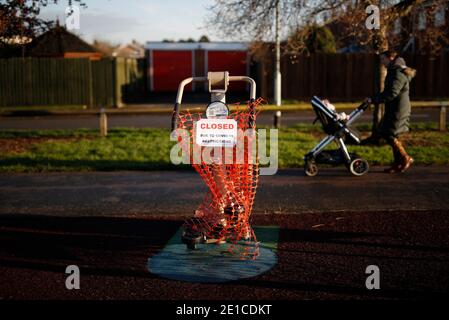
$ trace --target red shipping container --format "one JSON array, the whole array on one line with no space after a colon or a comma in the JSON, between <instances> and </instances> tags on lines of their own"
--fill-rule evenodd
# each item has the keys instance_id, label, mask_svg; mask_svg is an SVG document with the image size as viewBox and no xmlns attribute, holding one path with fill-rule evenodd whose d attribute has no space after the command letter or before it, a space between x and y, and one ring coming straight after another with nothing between
<instances>
[{"instance_id":1,"label":"red shipping container","mask_svg":"<svg viewBox=\"0 0 449 320\"><path fill-rule=\"evenodd\" d=\"M231 76L247 76L247 51L207 51L208 72L219 71L228 71ZM243 91L247 88L245 83L237 83L231 82L229 88L230 91Z\"/></svg>"},{"instance_id":2,"label":"red shipping container","mask_svg":"<svg viewBox=\"0 0 449 320\"><path fill-rule=\"evenodd\" d=\"M192 51L162 51L154 50L152 53L152 61L153 73L152 77L153 83L152 89L157 92L166 91L176 91L180 82L187 78L192 77ZM191 91L192 86L186 86L186 91Z\"/></svg>"}]
</instances>

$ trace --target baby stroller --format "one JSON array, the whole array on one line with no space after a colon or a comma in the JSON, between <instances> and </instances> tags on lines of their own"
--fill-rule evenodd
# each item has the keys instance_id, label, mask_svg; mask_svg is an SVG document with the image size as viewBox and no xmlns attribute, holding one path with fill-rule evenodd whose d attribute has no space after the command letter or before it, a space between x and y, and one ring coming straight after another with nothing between
<instances>
[{"instance_id":1,"label":"baby stroller","mask_svg":"<svg viewBox=\"0 0 449 320\"><path fill-rule=\"evenodd\" d=\"M318 120L321 122L323 130L328 136L316 145L310 152L305 155L304 159L305 163L304 169L306 176L315 176L318 172L317 164L329 164L334 165L345 164L349 171L356 176L361 176L369 171L369 165L367 161L356 154L348 152L345 142L346 139L351 139L357 143L360 143L360 135L356 130L350 127L361 115L369 106L369 102L365 102L350 113L347 119L342 119L336 111L330 108L321 100L315 96L310 100L317 117L314 122ZM336 150L330 150L322 151L334 140L340 148Z\"/></svg>"}]
</instances>

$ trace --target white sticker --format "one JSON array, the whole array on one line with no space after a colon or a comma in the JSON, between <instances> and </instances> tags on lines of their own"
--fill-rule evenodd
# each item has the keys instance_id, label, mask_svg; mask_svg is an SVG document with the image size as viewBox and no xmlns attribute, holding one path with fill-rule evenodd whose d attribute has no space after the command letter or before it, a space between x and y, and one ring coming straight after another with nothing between
<instances>
[{"instance_id":1,"label":"white sticker","mask_svg":"<svg viewBox=\"0 0 449 320\"><path fill-rule=\"evenodd\" d=\"M196 124L196 128L195 132L196 138L196 143L201 146L212 147L232 147L236 144L237 138L237 122L233 119L200 119Z\"/></svg>"}]
</instances>

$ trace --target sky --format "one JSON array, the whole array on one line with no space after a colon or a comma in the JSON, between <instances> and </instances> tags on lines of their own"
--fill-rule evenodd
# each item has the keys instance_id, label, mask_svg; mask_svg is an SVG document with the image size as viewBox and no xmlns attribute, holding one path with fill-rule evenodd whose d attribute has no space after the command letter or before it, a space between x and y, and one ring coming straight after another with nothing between
<instances>
[{"instance_id":1,"label":"sky","mask_svg":"<svg viewBox=\"0 0 449 320\"><path fill-rule=\"evenodd\" d=\"M82 0L87 4L87 8L80 8L80 29L74 32L90 43L95 39L109 41L115 44L127 43L134 39L142 43L149 41L160 41L164 39L170 39L175 40L191 38L197 40L203 35L207 35L211 40L216 41L222 40L205 28L205 19L208 14L207 7L213 4L214 0ZM60 0L59 5L51 5L41 10L41 18L52 19L59 18L61 25L65 25L67 0Z\"/></svg>"}]
</instances>

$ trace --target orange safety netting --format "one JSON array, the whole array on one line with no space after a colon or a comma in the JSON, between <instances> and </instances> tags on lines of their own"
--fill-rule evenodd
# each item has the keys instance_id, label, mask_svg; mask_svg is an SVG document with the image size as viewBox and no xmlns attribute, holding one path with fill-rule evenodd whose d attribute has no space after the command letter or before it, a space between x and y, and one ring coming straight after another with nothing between
<instances>
[{"instance_id":1,"label":"orange safety netting","mask_svg":"<svg viewBox=\"0 0 449 320\"><path fill-rule=\"evenodd\" d=\"M231 149L232 163L225 162L205 162L203 158L194 163L195 150L192 146L195 142L195 123L206 116L200 113L183 112L178 117L178 129L186 130L189 134L189 143L183 145L190 148L190 159L193 167L199 174L209 189L203 201L195 212L194 217L185 221L184 229L188 232L204 235L206 239L212 239L214 243L221 243L226 242L231 244L227 250L233 253L239 253L242 258L256 258L258 254L258 248L256 236L250 224L250 219L259 178L259 162L255 146L256 142L255 125L258 112L258 106L264 101L261 98L244 106L236 106L236 109L229 114L228 119L233 119L238 123L239 135L252 128L254 133L240 138L245 142L239 147L235 146L226 149L229 157L229 149ZM215 157L218 153L225 154L225 147L217 147L211 152ZM243 149L243 161L237 161L238 155ZM197 147L196 152L203 151L205 147Z\"/></svg>"}]
</instances>

